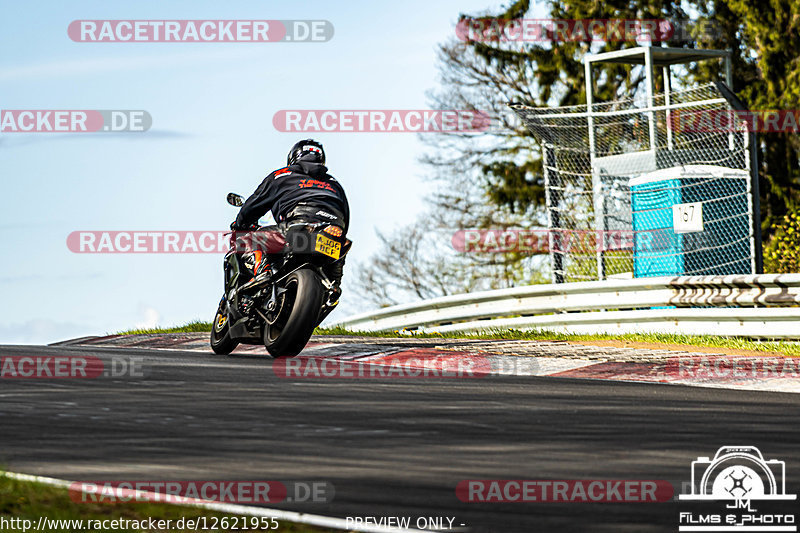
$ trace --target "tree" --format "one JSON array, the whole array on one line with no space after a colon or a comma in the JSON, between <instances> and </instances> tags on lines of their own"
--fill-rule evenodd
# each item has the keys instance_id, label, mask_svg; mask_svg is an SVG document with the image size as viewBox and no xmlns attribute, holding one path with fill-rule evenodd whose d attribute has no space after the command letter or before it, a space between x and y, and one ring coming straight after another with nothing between
<instances>
[{"instance_id":1,"label":"tree","mask_svg":"<svg viewBox=\"0 0 800 533\"><path fill-rule=\"evenodd\" d=\"M800 106L800 14L793 0L770 0L767 5L761 0L721 0L682 3L670 1L647 2L576 0L568 3L549 2L552 19L663 19L675 21L690 21L689 12L697 12L692 20L697 28L716 30L711 32L700 31L693 40L681 44L686 47L733 49L733 89L750 110L797 110ZM581 59L588 52L602 52L638 45L626 41L593 42L589 40L572 42L545 41L520 47L500 41L453 43L443 46L442 63L451 73L443 78L444 93L482 83L502 97L532 106L557 106L585 104L584 77ZM800 139L794 132L782 133L763 133L759 135L762 212L762 226L768 234L774 222L800 204ZM495 204L523 209L541 203L541 189L536 186L541 164L535 153L522 164L513 160L520 154L519 144L509 144L507 148L492 152L492 160L476 167L483 176L489 197ZM643 79L641 71L631 79L631 69L623 65L605 65L594 90L600 101L636 91ZM529 0L517 0L495 17L507 20L526 17L531 7ZM691 69L692 80L701 83L720 78L713 65L701 64ZM469 157L474 149L464 146L459 152ZM480 18L461 14L460 21ZM514 135L520 140L530 143L523 135Z\"/></svg>"},{"instance_id":2,"label":"tree","mask_svg":"<svg viewBox=\"0 0 800 533\"><path fill-rule=\"evenodd\" d=\"M766 273L800 273L800 214L796 212L785 216L781 222L775 224L773 235L765 245L764 254L764 268Z\"/></svg>"},{"instance_id":3,"label":"tree","mask_svg":"<svg viewBox=\"0 0 800 533\"><path fill-rule=\"evenodd\" d=\"M508 42L498 38L463 40L454 38L440 46L438 54L441 76L441 88L429 94L432 107L444 109L474 109L487 111L497 119L492 130L479 137L469 133L429 134L423 136L430 149L421 160L430 167L439 186L426 217L439 229L545 226L542 154L534 138L508 110L507 103L516 102L535 107L577 105L586 103L582 57L587 54L638 46L637 42L584 40L560 41L550 32L539 42ZM750 109L797 109L800 92L800 23L788 0L770 0L768 10L757 0L716 0L697 2L611 0L607 2L573 0L567 5L554 0L547 4L552 19L662 19L674 21L694 21L701 29L714 28L717 33L701 33L679 47L733 48L734 90ZM766 133L759 136L762 209L762 225L768 233L773 223L800 203L800 156L797 135ZM620 64L603 64L595 74L593 92L600 101L614 100L641 90L644 74L642 69ZM452 284L433 278L421 281L438 287L439 294L474 289L483 284L459 284L482 265L483 257L441 257L432 261ZM546 277L531 266L537 263L519 254L498 254L491 262L503 272L515 271L503 280L529 282ZM498 13L460 14L461 25L484 18L510 20L528 17L532 6L529 0L516 0ZM690 69L690 81L701 83L720 78L711 65L700 64ZM380 267L373 263L365 276L376 279ZM663 80L656 78L656 90L663 90ZM388 257L392 250L388 246L378 255ZM416 288L408 284L405 289L413 294ZM484 275L498 275L485 270Z\"/></svg>"},{"instance_id":4,"label":"tree","mask_svg":"<svg viewBox=\"0 0 800 533\"><path fill-rule=\"evenodd\" d=\"M786 0L717 0L708 4L697 3L698 10L706 20L713 21L720 31L715 37L703 39L700 44L708 48L729 48L733 50L733 89L748 109L760 111L783 110L797 110L800 105L800 24L798 5ZM758 135L762 227L766 236L770 236L785 215L800 208L800 138L793 132L763 132ZM703 66L692 71L695 80L703 81L711 78L708 67Z\"/></svg>"},{"instance_id":5,"label":"tree","mask_svg":"<svg viewBox=\"0 0 800 533\"><path fill-rule=\"evenodd\" d=\"M526 283L546 281L540 273L542 257L518 253L502 254L489 252L459 253L451 244L454 231L450 228L445 228L433 218L429 220L424 219L399 229L388 235L378 234L381 244L381 250L372 256L366 264L357 265L357 293L368 303L383 306L453 294L504 288Z\"/></svg>"},{"instance_id":6,"label":"tree","mask_svg":"<svg viewBox=\"0 0 800 533\"><path fill-rule=\"evenodd\" d=\"M496 119L488 132L479 136L471 133L427 134L424 138L430 149L421 159L432 171L439 188L430 201L431 209L422 216L429 229L445 235L465 228L527 228L547 226L544 210L545 196L540 148L532 135L506 106L511 101L535 106L584 104L583 74L580 58L591 49L595 51L612 49L621 43L571 42L551 46L547 43L527 43L523 46L501 41L465 41L454 38L439 47L440 89L429 94L432 107L442 109L471 109L487 112ZM435 289L437 295L548 281L548 265L542 257L516 253L457 254L444 236L434 243L428 234L429 245L423 249L411 248L411 241L420 237L418 224L398 230L391 238L382 237L383 247L360 271L360 290L374 302L385 305L398 300L424 298L421 286ZM598 84L594 93L609 99L638 85L642 76L632 79L630 66L610 65L607 72L613 73ZM530 10L530 1L517 1L497 16L506 20L523 17ZM412 267L405 263L413 256L418 267L413 281L401 275ZM586 16L599 16L602 12L596 9ZM394 299L387 294L385 287L391 287ZM550 8L555 12L561 8L554 2ZM403 264L402 272L394 271L397 264ZM459 20L467 21L471 16L462 15Z\"/></svg>"}]
</instances>

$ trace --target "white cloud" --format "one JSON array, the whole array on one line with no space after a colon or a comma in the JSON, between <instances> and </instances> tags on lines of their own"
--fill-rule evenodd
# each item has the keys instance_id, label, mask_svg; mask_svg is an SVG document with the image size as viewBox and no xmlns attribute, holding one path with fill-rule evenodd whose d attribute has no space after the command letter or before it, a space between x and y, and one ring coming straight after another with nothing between
<instances>
[{"instance_id":1,"label":"white cloud","mask_svg":"<svg viewBox=\"0 0 800 533\"><path fill-rule=\"evenodd\" d=\"M147 307L141 304L139 305L139 313L143 320L134 325L134 329L144 329L155 328L159 323L161 319L160 313L155 309L151 307Z\"/></svg>"}]
</instances>

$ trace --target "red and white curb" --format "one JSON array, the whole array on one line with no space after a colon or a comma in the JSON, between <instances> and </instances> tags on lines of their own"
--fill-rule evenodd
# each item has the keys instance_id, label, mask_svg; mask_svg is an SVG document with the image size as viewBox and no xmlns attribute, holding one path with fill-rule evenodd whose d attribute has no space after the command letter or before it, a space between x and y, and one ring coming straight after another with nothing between
<instances>
[{"instance_id":1,"label":"red and white curb","mask_svg":"<svg viewBox=\"0 0 800 533\"><path fill-rule=\"evenodd\" d=\"M672 384L745 390L800 393L800 358L779 356L707 354L694 352L632 348L609 348L540 341L480 341L461 339L412 339L323 337L311 342L292 365L304 360L323 361L341 364L345 362L390 367L394 365L419 369L451 368L462 363L478 371L479 376L536 376ZM203 333L148 335L117 335L68 341L59 345L133 348L209 352L207 334ZM237 355L250 356L267 355L263 346L243 345L236 349ZM378 372L374 377L393 377Z\"/></svg>"}]
</instances>

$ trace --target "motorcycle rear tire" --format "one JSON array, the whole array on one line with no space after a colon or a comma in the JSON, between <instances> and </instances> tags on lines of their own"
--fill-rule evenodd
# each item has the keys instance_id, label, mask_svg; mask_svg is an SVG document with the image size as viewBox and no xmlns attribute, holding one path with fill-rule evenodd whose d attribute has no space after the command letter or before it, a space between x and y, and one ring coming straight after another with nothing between
<instances>
[{"instance_id":1,"label":"motorcycle rear tire","mask_svg":"<svg viewBox=\"0 0 800 533\"><path fill-rule=\"evenodd\" d=\"M266 323L264 329L264 344L268 352L274 357L293 357L297 355L303 350L316 327L324 293L320 278L315 272L309 269L301 269L288 276L282 287L288 290L282 295L277 313L278 319L272 324Z\"/></svg>"}]
</instances>

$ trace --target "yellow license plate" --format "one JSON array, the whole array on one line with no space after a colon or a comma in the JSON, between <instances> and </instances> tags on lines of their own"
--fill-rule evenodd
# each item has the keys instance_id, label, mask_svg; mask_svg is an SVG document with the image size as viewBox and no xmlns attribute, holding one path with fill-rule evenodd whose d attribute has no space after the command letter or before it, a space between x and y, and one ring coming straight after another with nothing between
<instances>
[{"instance_id":1,"label":"yellow license plate","mask_svg":"<svg viewBox=\"0 0 800 533\"><path fill-rule=\"evenodd\" d=\"M342 244L320 234L316 235L315 251L319 252L334 259L339 259Z\"/></svg>"}]
</instances>

